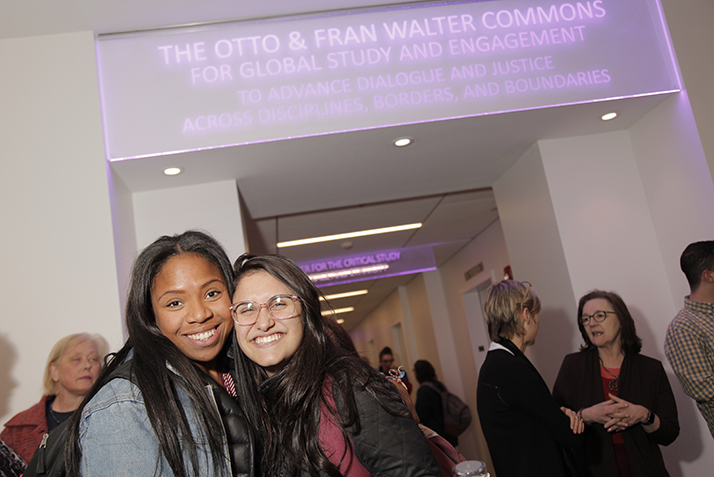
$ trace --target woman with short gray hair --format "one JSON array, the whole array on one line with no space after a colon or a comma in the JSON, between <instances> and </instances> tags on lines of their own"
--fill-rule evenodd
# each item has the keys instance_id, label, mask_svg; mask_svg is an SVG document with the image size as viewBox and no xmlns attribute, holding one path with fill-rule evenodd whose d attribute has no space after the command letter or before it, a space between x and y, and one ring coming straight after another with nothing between
<instances>
[{"instance_id":1,"label":"woman with short gray hair","mask_svg":"<svg viewBox=\"0 0 714 477\"><path fill-rule=\"evenodd\" d=\"M479 375L477 398L477 409L495 469L499 477L521 477L527 475L571 476L570 461L566 456L566 450L579 446L582 439L583 424L572 410L558 407L543 379L524 353L526 348L535 343L539 325L540 300L529 283L510 280L505 280L491 286L488 290L484 306L489 333L492 343Z\"/></svg>"}]
</instances>

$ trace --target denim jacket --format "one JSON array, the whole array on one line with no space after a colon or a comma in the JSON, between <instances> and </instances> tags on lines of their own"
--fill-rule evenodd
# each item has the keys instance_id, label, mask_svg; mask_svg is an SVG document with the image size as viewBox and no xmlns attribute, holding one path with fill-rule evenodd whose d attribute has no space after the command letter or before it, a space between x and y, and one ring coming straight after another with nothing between
<instances>
[{"instance_id":1,"label":"denim jacket","mask_svg":"<svg viewBox=\"0 0 714 477\"><path fill-rule=\"evenodd\" d=\"M80 473L85 476L100 475L111 475L115 477L144 475L167 476L174 475L167 461L160 451L159 444L147 414L142 393L136 385L125 379L114 379L104 385L84 408L81 415L79 432L82 457L80 464ZM186 414L195 444L198 448L198 464L199 468L190 473L203 476L214 476L211 453L205 434L201 431L187 394L182 389L177 388L178 396ZM230 464L225 430L222 429L224 445L225 474L230 476ZM185 462L191 462L186 451L184 455ZM214 402L212 394L208 400ZM210 394L210 388L205 391Z\"/></svg>"}]
</instances>

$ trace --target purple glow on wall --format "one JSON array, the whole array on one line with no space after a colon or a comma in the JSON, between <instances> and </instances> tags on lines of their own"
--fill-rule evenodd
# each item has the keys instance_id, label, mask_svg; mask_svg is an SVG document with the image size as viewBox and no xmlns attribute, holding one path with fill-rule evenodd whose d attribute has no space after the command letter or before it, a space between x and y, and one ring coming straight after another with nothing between
<instances>
[{"instance_id":1,"label":"purple glow on wall","mask_svg":"<svg viewBox=\"0 0 714 477\"><path fill-rule=\"evenodd\" d=\"M673 92L680 88L658 3L647 0L590 0L577 2L518 0L494 2L455 2L325 14L257 22L243 22L142 33L132 36L100 36L97 44L108 159L116 160L374 128Z\"/></svg>"}]
</instances>

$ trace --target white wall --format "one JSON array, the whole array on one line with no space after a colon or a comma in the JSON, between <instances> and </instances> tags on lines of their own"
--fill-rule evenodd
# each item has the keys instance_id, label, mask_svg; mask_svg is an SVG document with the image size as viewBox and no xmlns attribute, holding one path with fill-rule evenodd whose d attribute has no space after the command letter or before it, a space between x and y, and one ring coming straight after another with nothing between
<instances>
[{"instance_id":1,"label":"white wall","mask_svg":"<svg viewBox=\"0 0 714 477\"><path fill-rule=\"evenodd\" d=\"M93 35L90 31L71 34L0 41L0 62L3 73L0 77L0 220L3 230L0 249L0 300L3 304L0 335L0 423L38 401L41 396L41 382L47 354L58 339L71 333L84 331L101 333L116 350L122 343L119 297L102 132Z\"/></svg>"},{"instance_id":2,"label":"white wall","mask_svg":"<svg viewBox=\"0 0 714 477\"><path fill-rule=\"evenodd\" d=\"M663 7L687 94L691 101L692 116L695 118L704 152L707 158L710 176L714 181L714 88L712 88L712 79L714 75L714 63L711 59L711 47L714 43L714 3L710 0L659 0ZM688 135L697 132L691 129L684 134Z\"/></svg>"},{"instance_id":3,"label":"white wall","mask_svg":"<svg viewBox=\"0 0 714 477\"><path fill-rule=\"evenodd\" d=\"M540 149L536 144L509 169L493 186L513 272L514 279L530 282L541 300L540 328L537 343L526 352L548 384L552 387L563 357L576 349L577 324L572 319L577 302L571 286L570 277L556 216ZM558 338L545 343L550 336Z\"/></svg>"},{"instance_id":4,"label":"white wall","mask_svg":"<svg viewBox=\"0 0 714 477\"><path fill-rule=\"evenodd\" d=\"M689 287L679 265L679 256L690 242L714 239L714 188L694 124L694 119L686 93L668 100L630 129L630 136L648 204L670 292L676 311L683 307L683 297L689 294ZM674 468L686 476L709 475L714 467L714 441L694 402L684 394L666 359L665 366L677 400L681 435L665 452L668 468ZM672 317L661 312L647 317L658 347L655 352L661 357L666 328ZM710 3L711 20L714 20L714 9ZM714 166L714 154L708 163Z\"/></svg>"},{"instance_id":5,"label":"white wall","mask_svg":"<svg viewBox=\"0 0 714 477\"><path fill-rule=\"evenodd\" d=\"M683 297L689 293L689 287L679 265L680 254L689 243L714 238L714 184L711 179L686 91L670 98L632 127L629 132L632 145L658 243L673 299L677 310L683 305ZM714 136L714 124L710 132Z\"/></svg>"},{"instance_id":6,"label":"white wall","mask_svg":"<svg viewBox=\"0 0 714 477\"><path fill-rule=\"evenodd\" d=\"M134 223L132 193L118 176L112 170L107 162L108 180L111 202L111 213L114 237L115 251L115 257L119 290L122 329L124 340L128 337L125 320L126 297L128 293L132 265L137 254L136 233Z\"/></svg>"},{"instance_id":7,"label":"white wall","mask_svg":"<svg viewBox=\"0 0 714 477\"><path fill-rule=\"evenodd\" d=\"M137 243L140 250L160 236L178 234L190 229L198 229L209 233L223 245L232 261L245 251L245 241L237 187L235 181L224 181L212 183L137 193L133 195L133 212Z\"/></svg>"},{"instance_id":8,"label":"white wall","mask_svg":"<svg viewBox=\"0 0 714 477\"><path fill-rule=\"evenodd\" d=\"M357 327L350 331L351 336L359 354L370 359L370 364L375 368L379 367L378 354L385 346L393 347L391 332L391 327L404 322L404 315L399 290L396 290L385 299L380 306L366 317ZM396 365L400 365L409 366L402 356L395 356ZM369 356L369 342L373 342L377 356Z\"/></svg>"},{"instance_id":9,"label":"white wall","mask_svg":"<svg viewBox=\"0 0 714 477\"><path fill-rule=\"evenodd\" d=\"M662 346L667 326L681 305L683 277L675 263L688 242L714 237L713 217L714 190L700 145L695 135L687 130L692 118L686 102L679 96L665 102L629 131L541 141L526 154L495 184L494 189L516 279L522 270L529 270L531 281L544 302L538 341L532 349L533 360L542 374L551 385L564 353L576 351L581 341L575 322L575 300L594 287L616 291L623 297L635 319L639 336L643 339L643 353L663 361L677 398L682 431L678 440L663 451L670 475L707 475L714 464L714 445L702 418L698 416L693 402L684 396L664 357ZM559 302L562 317L553 316L548 307L552 300ZM558 320L563 325L549 330L546 324ZM545 279L548 288L544 290L540 285ZM537 242L537 250L530 249Z\"/></svg>"},{"instance_id":10,"label":"white wall","mask_svg":"<svg viewBox=\"0 0 714 477\"><path fill-rule=\"evenodd\" d=\"M653 320L661 331L676 313L644 189L627 131L539 142L559 231L571 281L571 288L577 300L593 288L612 290L619 293L628 305L638 326L638 331L644 342L643 352L658 359L663 359L662 347L663 335L652 334ZM575 325L575 310L571 308L568 312L569 321Z\"/></svg>"}]
</instances>

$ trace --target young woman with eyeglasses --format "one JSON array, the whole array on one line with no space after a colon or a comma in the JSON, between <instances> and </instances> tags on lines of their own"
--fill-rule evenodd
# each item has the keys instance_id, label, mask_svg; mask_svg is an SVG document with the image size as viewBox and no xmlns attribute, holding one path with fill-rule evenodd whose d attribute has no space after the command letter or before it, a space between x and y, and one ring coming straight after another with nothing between
<instances>
[{"instance_id":1,"label":"young woman with eyeglasses","mask_svg":"<svg viewBox=\"0 0 714 477\"><path fill-rule=\"evenodd\" d=\"M477 396L477 406L481 424L498 477L521 477L533 475L546 475L554 477L572 476L564 450L578 447L582 441L582 425L573 410L558 407L545 382L524 353L527 347L535 343L539 326L540 300L529 283L510 280L504 280L488 288L484 309L490 337L492 342L479 374Z\"/></svg>"},{"instance_id":2,"label":"young woman with eyeglasses","mask_svg":"<svg viewBox=\"0 0 714 477\"><path fill-rule=\"evenodd\" d=\"M260 473L264 476L340 476L359 477L373 475L401 477L441 476L440 470L422 433L393 385L357 355L349 337L332 315L322 316L320 293L304 272L287 258L274 255L257 256L243 255L236 261L232 310L239 349L236 353L237 374L243 377L236 385L240 402L245 404L248 420L258 435Z\"/></svg>"},{"instance_id":3,"label":"young woman with eyeglasses","mask_svg":"<svg viewBox=\"0 0 714 477\"><path fill-rule=\"evenodd\" d=\"M553 394L559 404L578 410L578 415L585 423L585 445L577 452L577 462L585 476L613 475L622 477L653 476L668 476L659 446L671 444L679 434L676 403L667 377L660 361L640 354L641 340L637 335L634 321L622 298L614 292L595 290L580 298L577 319L579 329L584 341L581 351L565 357L555 384Z\"/></svg>"},{"instance_id":4,"label":"young woman with eyeglasses","mask_svg":"<svg viewBox=\"0 0 714 477\"><path fill-rule=\"evenodd\" d=\"M67 471L69 476L84 475L224 476L228 475L253 476L253 437L240 409L230 394L232 380L225 355L232 342L233 321L230 315L230 286L233 277L231 264L221 245L213 238L201 232L189 231L179 235L161 237L144 249L134 262L126 309L127 342L106 367L72 419L68 435ZM128 368L127 377L108 379L120 369Z\"/></svg>"}]
</instances>

